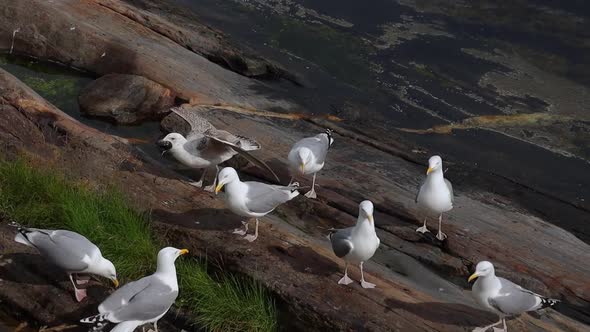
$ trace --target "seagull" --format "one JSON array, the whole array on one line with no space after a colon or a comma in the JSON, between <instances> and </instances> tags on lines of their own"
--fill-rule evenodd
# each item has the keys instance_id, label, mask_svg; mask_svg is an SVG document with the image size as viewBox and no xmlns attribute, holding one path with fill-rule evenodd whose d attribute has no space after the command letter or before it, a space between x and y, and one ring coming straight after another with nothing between
<instances>
[{"instance_id":1,"label":"seagull","mask_svg":"<svg viewBox=\"0 0 590 332\"><path fill-rule=\"evenodd\" d=\"M15 237L16 242L35 248L44 256L56 265L66 271L75 290L75 297L78 302L82 301L87 295L86 289L77 289L76 284L86 284L89 279L84 277L75 278L73 274L92 274L102 276L111 280L117 288L119 284L116 274L116 270L112 262L103 257L99 248L82 235L68 230L52 230L31 228L27 228L15 223L12 225L17 227L18 232Z\"/></svg>"},{"instance_id":2,"label":"seagull","mask_svg":"<svg viewBox=\"0 0 590 332\"><path fill-rule=\"evenodd\" d=\"M117 324L110 332L133 332L136 327L149 323L154 323L154 327L157 332L157 321L163 317L174 303L178 295L178 288L175 261L179 256L188 253L187 249L178 249L171 247L166 247L159 251L157 259L157 269L155 273L125 285L113 293L98 306L99 315L83 318L80 322L94 325L91 331L102 331L108 323Z\"/></svg>"},{"instance_id":3,"label":"seagull","mask_svg":"<svg viewBox=\"0 0 590 332\"><path fill-rule=\"evenodd\" d=\"M336 256L345 260L345 271L344 275L337 283L347 285L353 282L347 275L348 263L359 263L361 274L361 286L364 288L374 288L376 285L365 281L363 271L363 263L371 258L379 247L380 241L376 234L375 230L373 214L374 207L371 201L365 200L359 204L359 213L356 226L332 231L329 235L333 250Z\"/></svg>"},{"instance_id":4,"label":"seagull","mask_svg":"<svg viewBox=\"0 0 590 332\"><path fill-rule=\"evenodd\" d=\"M442 213L452 210L454 201L453 190L451 182L444 178L443 173L441 157L434 155L429 160L429 166L427 170L427 177L421 185L415 199L418 206L428 212L439 214L439 225L437 237L441 242L448 237L441 231ZM426 226L427 222L427 217L425 216L423 226L416 229L417 232L424 233L429 231Z\"/></svg>"},{"instance_id":5,"label":"seagull","mask_svg":"<svg viewBox=\"0 0 590 332\"><path fill-rule=\"evenodd\" d=\"M238 229L234 230L233 234L245 235L245 239L251 242L257 239L259 222L258 218L262 217L271 212L278 206L290 200L299 195L298 188L298 184L294 183L289 186L270 185L263 183L251 181L245 182L240 181L236 170L230 167L225 167L219 172L218 179L218 184L215 190L216 195L225 185L225 203L228 209L238 215L245 217L256 218L256 227L254 235L246 235L248 228L248 223L243 221L244 229Z\"/></svg>"},{"instance_id":6,"label":"seagull","mask_svg":"<svg viewBox=\"0 0 590 332\"><path fill-rule=\"evenodd\" d=\"M475 272L468 279L468 283L477 278L472 288L472 293L478 304L489 311L496 313L501 320L491 325L479 328L475 328L473 332L484 332L492 326L495 332L507 332L506 317L511 316L518 315L529 311L533 311L552 306L560 301L548 298L521 287L506 279L496 276L493 264L487 261L482 261L477 264ZM497 329L493 326L503 323L503 329Z\"/></svg>"},{"instance_id":7,"label":"seagull","mask_svg":"<svg viewBox=\"0 0 590 332\"><path fill-rule=\"evenodd\" d=\"M186 137L178 133L170 133L156 143L165 153L169 152L177 161L186 166L191 168L204 169L199 181L190 183L201 188L208 168L215 168L216 172L215 180L219 171L218 165L231 158L238 153L254 164L269 171L278 182L278 177L267 164L247 152L262 148L255 140L241 136L235 135L223 130L219 130L213 127L207 120L200 116L196 112L183 108L175 108L170 109L190 124L191 129ZM213 185L205 187L204 190L212 192L216 184L214 181Z\"/></svg>"},{"instance_id":8,"label":"seagull","mask_svg":"<svg viewBox=\"0 0 590 332\"><path fill-rule=\"evenodd\" d=\"M288 155L289 165L293 172L303 174L301 175L313 174L312 189L304 195L309 198L317 198L315 190L315 185L316 175L324 166L327 153L334 141L331 130L326 128L325 132L312 137L308 137L301 140L294 144ZM290 183L294 180L292 176Z\"/></svg>"}]
</instances>

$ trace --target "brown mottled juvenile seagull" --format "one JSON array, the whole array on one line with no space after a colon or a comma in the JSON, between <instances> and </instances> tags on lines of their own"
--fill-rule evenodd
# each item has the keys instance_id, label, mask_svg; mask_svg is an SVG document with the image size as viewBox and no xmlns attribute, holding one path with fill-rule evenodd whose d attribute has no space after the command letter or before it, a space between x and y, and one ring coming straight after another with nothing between
<instances>
[{"instance_id":1,"label":"brown mottled juvenile seagull","mask_svg":"<svg viewBox=\"0 0 590 332\"><path fill-rule=\"evenodd\" d=\"M218 165L231 158L238 153L258 167L268 170L275 178L278 183L279 179L267 164L250 154L249 151L257 150L261 147L255 140L248 138L232 134L226 131L214 128L207 120L200 116L194 111L182 107L170 109L184 119L190 125L191 130L186 137L178 133L170 133L157 143L166 152L171 154L177 161L186 166L191 168L204 169L199 181L192 184L198 187L202 187L204 178L208 168L215 168L216 172L214 183L210 186L203 188L207 191L213 191L216 185L216 181L219 170Z\"/></svg>"}]
</instances>

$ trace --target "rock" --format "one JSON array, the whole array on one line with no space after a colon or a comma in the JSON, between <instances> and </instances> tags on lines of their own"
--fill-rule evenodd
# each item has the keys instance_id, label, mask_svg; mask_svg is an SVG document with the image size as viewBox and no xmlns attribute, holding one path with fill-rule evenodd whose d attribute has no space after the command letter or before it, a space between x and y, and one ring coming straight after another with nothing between
<instances>
[{"instance_id":1,"label":"rock","mask_svg":"<svg viewBox=\"0 0 590 332\"><path fill-rule=\"evenodd\" d=\"M174 93L169 89L159 84L141 76L134 75L114 74L108 74L92 82L83 89L79 97L79 101L81 112L87 115L95 117L107 118L114 121L119 124L136 124L146 120L159 118L165 114L174 103L175 97Z\"/></svg>"},{"instance_id":2,"label":"rock","mask_svg":"<svg viewBox=\"0 0 590 332\"><path fill-rule=\"evenodd\" d=\"M222 259L225 269L249 275L268 287L279 297L288 318L281 321L281 328L290 323L298 327L285 330L450 331L465 330L494 320L488 313L471 307L475 305L468 292L425 268L410 256L431 253L427 263L446 265L444 273L454 270L465 281L467 265L482 257L492 257L503 274L512 270L543 285L531 288L540 291L548 285L548 295L560 295L565 305L577 299L582 304L588 297L588 246L571 238L563 238L563 231L547 223L538 231L533 231L540 223L536 218L490 206L470 198L472 194L464 193L457 198L460 208L445 225L449 239L442 250L435 250L427 243L403 238L420 223L409 217L415 214L413 200L415 185L400 181L418 173L417 167L400 158L375 150L366 151L366 145L337 131L339 144L331 153L331 163L322 172L318 181L321 199L313 202L299 199L300 204L314 204L314 213L302 214L296 199L265 218L260 226L261 235L255 245L237 239L230 230L239 226L241 218L223 209L225 203L210 194L187 184L156 159L137 151L123 139L105 134L81 124L54 107L10 75L0 70L0 101L12 109L15 116L0 112L0 128L31 128L26 132L0 134L0 152L6 156L11 150L5 148L8 142L19 140L22 152L44 164L59 164L74 178L85 178L92 182L109 182L124 190L136 206L153 212L153 227L170 243L175 243L194 252ZM342 261L334 256L325 238L326 226L343 226L354 224L353 208L361 196L376 202L378 232L382 238L383 251L367 264L366 276L379 287L368 292L355 285L345 288L336 283L343 270ZM230 125L237 134L256 133L263 147L262 159L285 164L284 153L296 138L321 129L303 120L295 131L289 122L273 121L217 110L202 115L221 130ZM508 323L517 330L557 331L564 325L571 331L585 331L588 327L550 309L548 318L538 319L531 315L524 315ZM31 287L18 298L15 283L0 285L0 297L13 307L22 302L25 313L34 309L29 307L37 302L38 296ZM51 321L63 312L58 305L51 305L38 321ZM496 222L515 222L510 233L495 234ZM55 139L39 140L25 137L51 134L67 138L67 145ZM374 166L373 160L382 160L388 167L386 172ZM40 155L37 151L60 150L52 156ZM358 280L358 269L350 268L351 276ZM416 247L403 253L392 248L409 247ZM55 290L51 283L43 283L43 289ZM351 154L363 157L349 164ZM96 307L76 304L91 311ZM388 228L395 236L384 236ZM122 167L122 160L133 167ZM364 188L374 188L375 192L367 192ZM519 260L514 253L524 255ZM397 232L404 227L408 232Z\"/></svg>"},{"instance_id":3,"label":"rock","mask_svg":"<svg viewBox=\"0 0 590 332\"><path fill-rule=\"evenodd\" d=\"M87 2L22 0L24 1L0 2L0 49L9 50L12 45L15 54L25 54L44 59L49 59L99 75L115 73L140 75L156 82L161 82L173 88L176 95L186 100L194 99L207 104L224 103L252 108L293 110L298 106L289 100L269 98L259 93L265 88L263 83L249 78L248 76L273 76L273 64L268 64L270 72L262 73L258 67L267 64L250 64L243 70L226 70L236 66L235 60L229 61L234 53L245 62L249 56L223 42L219 42L216 33L205 33L206 28L202 26L197 29L198 33L189 33L190 28L180 28L171 22L177 17L170 17L170 21L158 18L138 8L127 8L124 2L105 0ZM184 44L178 44L188 40L190 49ZM13 36L13 31L19 27L20 31ZM171 86L163 82L175 82ZM195 51L190 50L199 46Z\"/></svg>"}]
</instances>

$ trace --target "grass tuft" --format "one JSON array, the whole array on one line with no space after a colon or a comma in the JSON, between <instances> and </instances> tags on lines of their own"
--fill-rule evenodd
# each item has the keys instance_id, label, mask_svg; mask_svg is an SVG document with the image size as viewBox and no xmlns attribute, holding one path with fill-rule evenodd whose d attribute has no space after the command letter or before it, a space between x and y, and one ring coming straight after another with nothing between
<instances>
[{"instance_id":1,"label":"grass tuft","mask_svg":"<svg viewBox=\"0 0 590 332\"><path fill-rule=\"evenodd\" d=\"M45 228L68 229L84 235L101 249L104 256L115 264L120 279L125 282L131 281L151 273L155 270L157 251L165 245L153 235L149 226L149 216L133 210L122 193L111 187L102 191L95 191L67 180L64 176L52 170L41 170L32 167L22 160L13 162L0 162L0 212L11 220L33 227ZM275 305L267 290L253 280L224 274L214 278L208 274L205 264L192 259L180 259L176 264L179 277L180 294L177 304L193 313L195 323L211 331L274 331L277 327L277 315Z\"/></svg>"}]
</instances>

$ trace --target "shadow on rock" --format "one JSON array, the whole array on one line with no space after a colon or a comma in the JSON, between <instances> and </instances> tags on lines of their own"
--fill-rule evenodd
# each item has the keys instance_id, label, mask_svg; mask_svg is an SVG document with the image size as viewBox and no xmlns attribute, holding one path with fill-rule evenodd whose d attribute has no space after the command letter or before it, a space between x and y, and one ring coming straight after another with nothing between
<instances>
[{"instance_id":1,"label":"shadow on rock","mask_svg":"<svg viewBox=\"0 0 590 332\"><path fill-rule=\"evenodd\" d=\"M246 219L232 213L228 210L223 209L205 208L195 209L180 213L172 213L166 210L158 209L153 211L153 216L157 219L164 221L167 223L189 228L211 230L226 231L230 231L241 226L241 221Z\"/></svg>"},{"instance_id":2,"label":"shadow on rock","mask_svg":"<svg viewBox=\"0 0 590 332\"><path fill-rule=\"evenodd\" d=\"M269 246L269 251L273 254L280 257L283 260L289 263L293 269L299 272L308 273L321 276L329 276L338 271L340 267L336 263L318 254L310 247L298 246L293 246L286 248L275 246Z\"/></svg>"},{"instance_id":3,"label":"shadow on rock","mask_svg":"<svg viewBox=\"0 0 590 332\"><path fill-rule=\"evenodd\" d=\"M61 270L57 267L48 262L48 260L39 254L18 253L2 255L0 263L0 279L24 284L43 285L50 284L50 280L65 281L67 277L66 273Z\"/></svg>"},{"instance_id":4,"label":"shadow on rock","mask_svg":"<svg viewBox=\"0 0 590 332\"><path fill-rule=\"evenodd\" d=\"M480 327L491 323L497 321L497 316L489 312L473 308L464 304L452 303L431 302L413 303L404 302L391 298L384 300L389 308L398 308L407 311L420 317L424 320L451 325L470 327Z\"/></svg>"}]
</instances>

